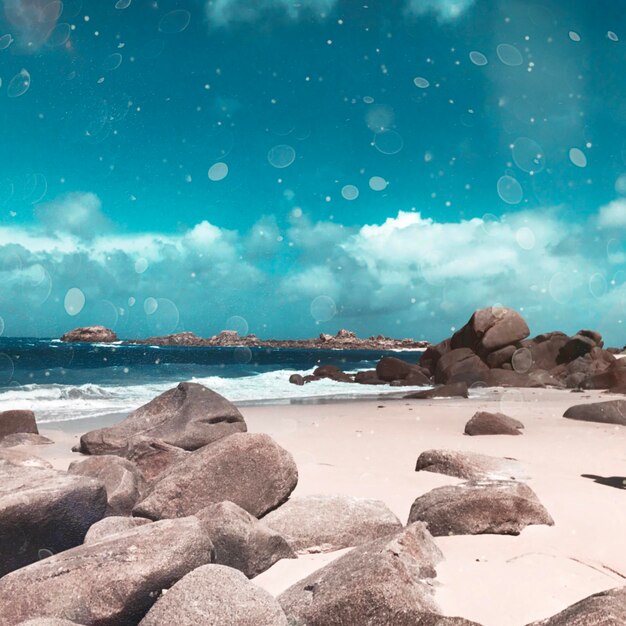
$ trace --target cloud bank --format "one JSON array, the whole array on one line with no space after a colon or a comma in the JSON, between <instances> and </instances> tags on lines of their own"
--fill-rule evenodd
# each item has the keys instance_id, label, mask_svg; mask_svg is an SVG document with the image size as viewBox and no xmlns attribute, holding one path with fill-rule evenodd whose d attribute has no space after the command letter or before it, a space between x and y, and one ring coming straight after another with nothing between
<instances>
[{"instance_id":1,"label":"cloud bank","mask_svg":"<svg viewBox=\"0 0 626 626\"><path fill-rule=\"evenodd\" d=\"M101 234L86 228L82 217L93 215L104 219L98 199L90 194L70 194L46 205L41 221L28 228L0 226L0 312L7 335L56 336L78 325L105 324L125 337L190 330L206 336L225 328L226 320L235 315L246 319L250 331L265 337L305 337L349 327L364 336L381 333L438 340L463 323L475 308L500 304L520 309L536 333L557 329L573 332L583 327L598 328L613 344L623 345L622 325L626 312L626 227L621 204L611 203L585 221L573 223L569 214L556 208L512 213L498 220L485 218L440 223L417 212L400 212L380 223L349 227L332 222L313 222L304 214L291 215L286 223L275 216L264 216L246 232L228 231L204 220L184 233ZM66 307L67 292L85 294L84 308Z\"/></svg>"},{"instance_id":2,"label":"cloud bank","mask_svg":"<svg viewBox=\"0 0 626 626\"><path fill-rule=\"evenodd\" d=\"M408 4L407 9L410 14L418 15L433 14L440 22L446 22L454 20L458 18L463 14L474 4L475 0L408 0Z\"/></svg>"},{"instance_id":3,"label":"cloud bank","mask_svg":"<svg viewBox=\"0 0 626 626\"><path fill-rule=\"evenodd\" d=\"M256 0L252 3L248 0L208 0L206 7L207 15L211 23L215 25L224 25L239 22L252 22L269 14L278 13L285 15L290 19L297 20L304 16L311 17L324 18L333 8L338 0Z\"/></svg>"}]
</instances>

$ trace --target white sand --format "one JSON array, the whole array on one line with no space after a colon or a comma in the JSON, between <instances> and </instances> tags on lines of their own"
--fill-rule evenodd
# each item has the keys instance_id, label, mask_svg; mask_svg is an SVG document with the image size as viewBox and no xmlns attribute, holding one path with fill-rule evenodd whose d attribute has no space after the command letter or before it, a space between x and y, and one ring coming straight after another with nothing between
<instances>
[{"instance_id":1,"label":"white sand","mask_svg":"<svg viewBox=\"0 0 626 626\"><path fill-rule=\"evenodd\" d=\"M531 485L556 522L554 527L529 527L516 537L492 535L436 538L446 560L439 565L436 598L444 614L462 616L488 626L519 626L553 614L589 594L626 583L626 490L595 483L580 474L592 474L604 477L626 477L626 428L573 421L562 417L564 410L574 404L613 398L599 392L573 393L564 390L483 390L480 397L467 400L379 400L331 404L246 407L242 409L251 431L267 432L295 456L300 476L296 494L339 493L383 499L404 523L414 499L434 487L459 482L456 478L413 470L419 453L429 448L449 448L517 458L527 465ZM254 580L275 595L318 567L337 557L338 553L282 561ZM468 437L463 434L464 423L480 409L503 412L522 421L526 426L523 436ZM50 460L56 467L65 468L73 456L67 452L79 436L47 430L42 433L56 440L54 445L23 448Z\"/></svg>"}]
</instances>

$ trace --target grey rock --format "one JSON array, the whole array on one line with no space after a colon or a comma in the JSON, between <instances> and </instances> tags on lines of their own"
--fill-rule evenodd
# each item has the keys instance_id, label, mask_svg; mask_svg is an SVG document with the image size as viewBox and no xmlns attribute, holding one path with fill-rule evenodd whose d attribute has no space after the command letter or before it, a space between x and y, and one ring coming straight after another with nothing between
<instances>
[{"instance_id":1,"label":"grey rock","mask_svg":"<svg viewBox=\"0 0 626 626\"><path fill-rule=\"evenodd\" d=\"M122 516L109 516L97 522L90 527L84 539L84 544L88 544L95 543L126 532L140 526L152 523L151 521L145 518Z\"/></svg>"},{"instance_id":2,"label":"grey rock","mask_svg":"<svg viewBox=\"0 0 626 626\"><path fill-rule=\"evenodd\" d=\"M475 413L465 426L465 433L472 436L483 435L522 435L521 431L524 427L523 423L516 419L510 417L501 413L492 413L484 411L480 411Z\"/></svg>"},{"instance_id":3,"label":"grey rock","mask_svg":"<svg viewBox=\"0 0 626 626\"><path fill-rule=\"evenodd\" d=\"M284 504L264 517L263 521L286 538L293 549L299 553L312 553L327 552L363 544L398 531L403 525L382 501L341 495L311 495L291 498Z\"/></svg>"},{"instance_id":4,"label":"grey rock","mask_svg":"<svg viewBox=\"0 0 626 626\"><path fill-rule=\"evenodd\" d=\"M626 400L612 400L610 401L577 405L568 408L565 412L563 416L570 419L608 424L626 425Z\"/></svg>"}]
</instances>

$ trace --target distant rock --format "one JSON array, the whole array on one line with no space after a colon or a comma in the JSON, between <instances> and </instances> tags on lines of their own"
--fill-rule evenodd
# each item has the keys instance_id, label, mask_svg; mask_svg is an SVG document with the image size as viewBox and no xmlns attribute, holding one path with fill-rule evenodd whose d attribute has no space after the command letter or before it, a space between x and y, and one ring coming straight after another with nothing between
<instances>
[{"instance_id":1,"label":"distant rock","mask_svg":"<svg viewBox=\"0 0 626 626\"><path fill-rule=\"evenodd\" d=\"M357 547L294 585L281 594L278 599L288 618L296 624L304 623L308 626L340 626L355 625L388 626L402 624L419 624L421 619L439 611L432 597L432 580L436 575L435 565L442 559L442 554L423 524L413 524L391 535Z\"/></svg>"},{"instance_id":2,"label":"distant rock","mask_svg":"<svg viewBox=\"0 0 626 626\"><path fill-rule=\"evenodd\" d=\"M178 447L166 443L160 439L148 438L143 438L132 443L126 453L126 457L131 461L135 463L142 473L146 481L151 484L161 474L167 469L190 454L190 452Z\"/></svg>"},{"instance_id":3,"label":"distant rock","mask_svg":"<svg viewBox=\"0 0 626 626\"><path fill-rule=\"evenodd\" d=\"M484 411L480 411L475 413L465 426L465 434L473 436L480 435L522 435L521 429L525 428L523 423L515 419L500 413L492 413Z\"/></svg>"},{"instance_id":4,"label":"distant rock","mask_svg":"<svg viewBox=\"0 0 626 626\"><path fill-rule=\"evenodd\" d=\"M80 546L46 558L0 578L0 626L11 626L23 620L40 615L59 618L71 618L85 625L112 626L137 623L151 607L163 589L167 589L191 571L211 561L213 546L197 518L168 520L139 527L101 542Z\"/></svg>"},{"instance_id":5,"label":"distant rock","mask_svg":"<svg viewBox=\"0 0 626 626\"><path fill-rule=\"evenodd\" d=\"M314 370L313 375L319 378L327 378L339 382L346 382L350 383L353 382L353 377L349 375L344 372L339 368L333 365L325 365L318 367Z\"/></svg>"},{"instance_id":6,"label":"distant rock","mask_svg":"<svg viewBox=\"0 0 626 626\"><path fill-rule=\"evenodd\" d=\"M292 497L284 504L264 517L263 522L284 536L294 550L299 553L312 553L327 552L363 544L400 530L403 525L382 501L341 495L314 495L308 496Z\"/></svg>"},{"instance_id":7,"label":"distant rock","mask_svg":"<svg viewBox=\"0 0 626 626\"><path fill-rule=\"evenodd\" d=\"M200 521L213 542L215 550L214 562L237 569L250 579L265 571L280 559L296 558L296 554L284 537L266 524L265 520L260 521L242 508L231 502L226 501L220 503L212 504L198 511L195 515Z\"/></svg>"},{"instance_id":8,"label":"distant rock","mask_svg":"<svg viewBox=\"0 0 626 626\"><path fill-rule=\"evenodd\" d=\"M124 458L112 455L102 455L90 457L80 461L75 461L71 463L68 469L69 474L84 476L99 479L104 483L107 493L107 504L106 515L115 516L130 515L135 504L143 495L148 487L141 472L135 464Z\"/></svg>"},{"instance_id":9,"label":"distant rock","mask_svg":"<svg viewBox=\"0 0 626 626\"><path fill-rule=\"evenodd\" d=\"M571 407L565 411L564 417L571 419L608 424L626 425L626 400L611 400L609 401L576 405Z\"/></svg>"},{"instance_id":10,"label":"distant rock","mask_svg":"<svg viewBox=\"0 0 626 626\"><path fill-rule=\"evenodd\" d=\"M299 374L292 374L289 378L289 383L297 385L302 387L305 383L303 376Z\"/></svg>"},{"instance_id":11,"label":"distant rock","mask_svg":"<svg viewBox=\"0 0 626 626\"><path fill-rule=\"evenodd\" d=\"M89 527L104 516L107 502L105 487L100 481L71 475L53 470L19 466L0 461L0 576L37 561L47 554L59 552L81 544ZM4 449L3 453L16 451ZM5 607L0 600L0 606Z\"/></svg>"},{"instance_id":12,"label":"distant rock","mask_svg":"<svg viewBox=\"0 0 626 626\"><path fill-rule=\"evenodd\" d=\"M526 468L518 461L511 458L495 457L467 451L459 451L439 449L431 449L420 454L416 463L415 471L428 471L470 480L496 480L523 479L527 477Z\"/></svg>"},{"instance_id":13,"label":"distant rock","mask_svg":"<svg viewBox=\"0 0 626 626\"><path fill-rule=\"evenodd\" d=\"M152 523L151 521L145 518L122 516L108 516L97 522L90 527L84 539L84 544L90 544L106 540L116 535L125 533L137 527Z\"/></svg>"},{"instance_id":14,"label":"distant rock","mask_svg":"<svg viewBox=\"0 0 626 626\"><path fill-rule=\"evenodd\" d=\"M246 425L243 416L233 404L217 393L197 383L183 382L176 387L167 391L133 412L124 420L113 426L89 432L81 437L78 451L87 454L115 454L126 457L131 449L137 442L147 438L160 439L166 443L188 450L194 450L231 434L246 431Z\"/></svg>"},{"instance_id":15,"label":"distant rock","mask_svg":"<svg viewBox=\"0 0 626 626\"><path fill-rule=\"evenodd\" d=\"M40 445L53 444L54 442L50 439L42 435L29 433L16 433L7 435L0 439L0 448L9 448L22 445Z\"/></svg>"},{"instance_id":16,"label":"distant rock","mask_svg":"<svg viewBox=\"0 0 626 626\"><path fill-rule=\"evenodd\" d=\"M463 398L468 398L468 385L464 382L458 382L445 385L440 385L436 386L432 389L425 390L411 393L404 396L405 399L423 399L446 398L454 398L458 397Z\"/></svg>"},{"instance_id":17,"label":"distant rock","mask_svg":"<svg viewBox=\"0 0 626 626\"><path fill-rule=\"evenodd\" d=\"M160 519L192 515L210 504L227 500L235 503L257 518L285 502L297 484L298 473L293 457L266 434L237 433L195 451L163 473L152 486L146 498L135 507L134 514L152 519Z\"/></svg>"},{"instance_id":18,"label":"distant rock","mask_svg":"<svg viewBox=\"0 0 626 626\"><path fill-rule=\"evenodd\" d=\"M364 370L356 373L354 378L354 382L361 384L374 385L382 385L387 384L386 381L382 380L379 378L376 370Z\"/></svg>"},{"instance_id":19,"label":"distant rock","mask_svg":"<svg viewBox=\"0 0 626 626\"><path fill-rule=\"evenodd\" d=\"M9 435L20 433L27 433L38 434L38 430L35 417L33 412L29 410L10 410L0 412L0 440Z\"/></svg>"},{"instance_id":20,"label":"distant rock","mask_svg":"<svg viewBox=\"0 0 626 626\"><path fill-rule=\"evenodd\" d=\"M526 626L623 626L626 622L626 587L618 587L589 596L570 606L552 617L529 624Z\"/></svg>"},{"instance_id":21,"label":"distant rock","mask_svg":"<svg viewBox=\"0 0 626 626\"><path fill-rule=\"evenodd\" d=\"M164 336L150 337L140 341L140 343L151 345L185 346L197 346L203 344L205 340L204 340L193 332L180 332Z\"/></svg>"},{"instance_id":22,"label":"distant rock","mask_svg":"<svg viewBox=\"0 0 626 626\"><path fill-rule=\"evenodd\" d=\"M278 602L266 591L248 581L245 576L232 568L219 565L206 565L196 569L185 576L163 595L140 622L138 626L163 626L168 625L187 626L288 626L288 621Z\"/></svg>"},{"instance_id":23,"label":"distant rock","mask_svg":"<svg viewBox=\"0 0 626 626\"><path fill-rule=\"evenodd\" d=\"M437 488L417 498L411 508L408 523L420 521L425 522L432 536L476 534L497 534L518 535L525 526L538 524L553 525L553 520L538 499L534 492L524 483L497 480L499 481L475 481Z\"/></svg>"},{"instance_id":24,"label":"distant rock","mask_svg":"<svg viewBox=\"0 0 626 626\"><path fill-rule=\"evenodd\" d=\"M61 341L68 342L110 343L119 341L115 332L103 326L90 326L88 327L80 327L68 332L61 337Z\"/></svg>"}]
</instances>

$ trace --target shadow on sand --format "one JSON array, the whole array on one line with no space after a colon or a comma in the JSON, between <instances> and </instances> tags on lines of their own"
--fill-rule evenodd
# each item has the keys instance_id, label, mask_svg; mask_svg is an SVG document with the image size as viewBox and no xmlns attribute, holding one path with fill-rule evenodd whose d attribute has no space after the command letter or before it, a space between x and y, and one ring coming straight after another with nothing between
<instances>
[{"instance_id":1,"label":"shadow on sand","mask_svg":"<svg viewBox=\"0 0 626 626\"><path fill-rule=\"evenodd\" d=\"M605 477L589 474L581 474L582 477L594 480L596 483L620 489L626 489L626 477L615 476Z\"/></svg>"}]
</instances>

